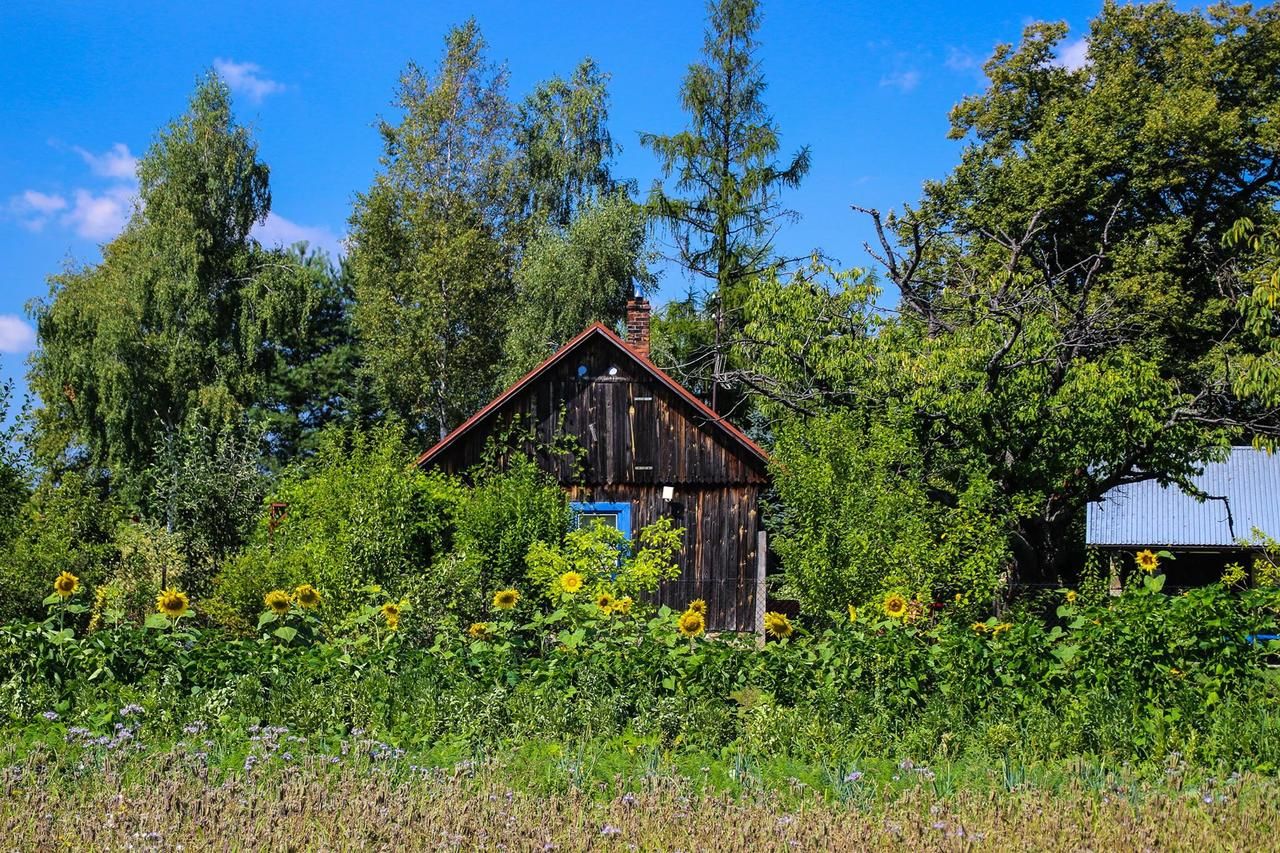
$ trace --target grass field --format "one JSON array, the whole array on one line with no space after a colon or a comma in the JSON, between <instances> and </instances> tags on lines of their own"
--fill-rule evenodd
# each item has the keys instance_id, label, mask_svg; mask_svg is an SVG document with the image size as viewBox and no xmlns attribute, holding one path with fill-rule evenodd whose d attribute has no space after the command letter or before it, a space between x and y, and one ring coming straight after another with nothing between
<instances>
[{"instance_id":1,"label":"grass field","mask_svg":"<svg viewBox=\"0 0 1280 853\"><path fill-rule=\"evenodd\" d=\"M116 849L210 850L473 849L518 850L852 850L872 848L967 850L1046 849L1050 850L1275 849L1280 843L1279 785L1272 779L1250 775L1186 784L1065 776L1046 786L1028 780L1007 787L997 774L949 790L913 767L901 768L885 783L847 777L834 786L816 787L794 779L765 786L740 777L731 789L707 781L711 768L688 776L668 767L604 778L599 767L586 772L572 762L497 757L428 768L399 762L375 763L314 755L245 771L193 763L189 752L145 753L115 765L112 760L66 764L62 757L34 752L3 769L0 809L0 848L19 850Z\"/></svg>"}]
</instances>

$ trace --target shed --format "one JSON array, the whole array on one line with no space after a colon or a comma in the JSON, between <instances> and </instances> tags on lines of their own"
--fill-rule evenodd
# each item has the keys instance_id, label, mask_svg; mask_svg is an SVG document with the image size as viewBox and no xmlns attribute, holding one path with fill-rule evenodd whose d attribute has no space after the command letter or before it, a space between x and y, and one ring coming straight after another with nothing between
<instances>
[{"instance_id":1,"label":"shed","mask_svg":"<svg viewBox=\"0 0 1280 853\"><path fill-rule=\"evenodd\" d=\"M759 518L759 494L767 484L768 454L739 429L710 408L649 360L649 305L637 297L627 304L627 341L599 322L590 326L419 457L418 464L457 474L480 462L490 439L516 423L531 436L525 449L566 488L577 522L600 521L615 525L627 536L665 515L685 531L678 557L680 577L663 583L655 596L658 602L680 610L696 597L707 601L709 631L754 631L763 612L764 539ZM578 453L555 451L567 436L578 445Z\"/></svg>"},{"instance_id":2,"label":"shed","mask_svg":"<svg viewBox=\"0 0 1280 853\"><path fill-rule=\"evenodd\" d=\"M1174 486L1164 486L1153 480L1117 486L1086 507L1086 546L1113 554L1147 548L1168 550L1178 558L1166 568L1174 584L1193 584L1215 580L1228 562L1244 562L1259 547L1255 530L1272 539L1280 541L1280 458L1264 449L1233 447L1224 461L1205 463L1201 474L1192 479L1195 486L1211 498L1203 501Z\"/></svg>"}]
</instances>

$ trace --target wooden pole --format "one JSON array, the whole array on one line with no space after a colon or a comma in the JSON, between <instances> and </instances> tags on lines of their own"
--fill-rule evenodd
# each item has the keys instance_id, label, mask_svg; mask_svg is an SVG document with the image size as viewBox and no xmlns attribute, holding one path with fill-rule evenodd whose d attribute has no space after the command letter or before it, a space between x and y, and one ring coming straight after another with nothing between
<instances>
[{"instance_id":1,"label":"wooden pole","mask_svg":"<svg viewBox=\"0 0 1280 853\"><path fill-rule=\"evenodd\" d=\"M755 625L760 644L764 644L765 638L764 619L767 603L766 573L767 569L767 532L761 529L757 534L757 570L755 604Z\"/></svg>"}]
</instances>

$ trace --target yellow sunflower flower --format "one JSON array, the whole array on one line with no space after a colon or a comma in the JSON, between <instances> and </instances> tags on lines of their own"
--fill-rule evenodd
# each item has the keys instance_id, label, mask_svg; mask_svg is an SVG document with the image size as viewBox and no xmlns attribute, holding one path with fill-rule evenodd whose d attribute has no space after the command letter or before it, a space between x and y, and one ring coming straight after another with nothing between
<instances>
[{"instance_id":1,"label":"yellow sunflower flower","mask_svg":"<svg viewBox=\"0 0 1280 853\"><path fill-rule=\"evenodd\" d=\"M692 610L688 610L681 615L678 624L678 629L681 635L691 638L702 634L705 630L705 617L699 612Z\"/></svg>"},{"instance_id":2,"label":"yellow sunflower flower","mask_svg":"<svg viewBox=\"0 0 1280 853\"><path fill-rule=\"evenodd\" d=\"M58 575L53 584L55 593L60 597L65 599L75 594L80 588L79 578L75 575L67 571L63 571Z\"/></svg>"},{"instance_id":3,"label":"yellow sunflower flower","mask_svg":"<svg viewBox=\"0 0 1280 853\"><path fill-rule=\"evenodd\" d=\"M629 613L633 603L633 599L629 596L623 596L616 600L614 604L614 612L616 612L624 615Z\"/></svg>"},{"instance_id":4,"label":"yellow sunflower flower","mask_svg":"<svg viewBox=\"0 0 1280 853\"><path fill-rule=\"evenodd\" d=\"M700 614L705 617L707 613L707 605L704 599L699 598L690 602L687 609Z\"/></svg>"},{"instance_id":5,"label":"yellow sunflower flower","mask_svg":"<svg viewBox=\"0 0 1280 853\"><path fill-rule=\"evenodd\" d=\"M494 607L504 610L509 610L515 607L519 600L520 596L517 590L513 588L509 588L495 592L492 603Z\"/></svg>"},{"instance_id":6,"label":"yellow sunflower flower","mask_svg":"<svg viewBox=\"0 0 1280 853\"><path fill-rule=\"evenodd\" d=\"M264 602L266 606L276 614L279 615L286 613L290 610L291 604L290 596L282 590L277 589L269 592L264 596Z\"/></svg>"},{"instance_id":7,"label":"yellow sunflower flower","mask_svg":"<svg viewBox=\"0 0 1280 853\"><path fill-rule=\"evenodd\" d=\"M895 592L887 595L884 600L883 607L884 611L889 617L899 619L903 618L907 615L908 609L908 603L905 597L899 593Z\"/></svg>"},{"instance_id":8,"label":"yellow sunflower flower","mask_svg":"<svg viewBox=\"0 0 1280 853\"><path fill-rule=\"evenodd\" d=\"M615 607L616 602L612 595L607 592L600 592L596 598L596 603L599 610L606 614L612 613Z\"/></svg>"},{"instance_id":9,"label":"yellow sunflower flower","mask_svg":"<svg viewBox=\"0 0 1280 853\"><path fill-rule=\"evenodd\" d=\"M489 632L489 627L487 623L483 622L477 622L471 624L468 630L468 635L474 639L480 639L486 637Z\"/></svg>"},{"instance_id":10,"label":"yellow sunflower flower","mask_svg":"<svg viewBox=\"0 0 1280 853\"><path fill-rule=\"evenodd\" d=\"M388 601L381 606L380 610L385 620L389 630L393 631L397 630L401 612L401 606L395 602Z\"/></svg>"},{"instance_id":11,"label":"yellow sunflower flower","mask_svg":"<svg viewBox=\"0 0 1280 853\"><path fill-rule=\"evenodd\" d=\"M563 574L559 580L559 584L562 590L570 594L576 594L583 587L584 579L582 575L575 571L570 571Z\"/></svg>"},{"instance_id":12,"label":"yellow sunflower flower","mask_svg":"<svg viewBox=\"0 0 1280 853\"><path fill-rule=\"evenodd\" d=\"M1149 574L1153 573L1158 567L1159 563L1159 559L1157 555L1149 549L1145 549L1137 553L1136 558L1138 566L1144 571Z\"/></svg>"},{"instance_id":13,"label":"yellow sunflower flower","mask_svg":"<svg viewBox=\"0 0 1280 853\"><path fill-rule=\"evenodd\" d=\"M307 609L313 609L321 605L322 597L319 591L311 585L303 583L295 588L295 599L302 608Z\"/></svg>"},{"instance_id":14,"label":"yellow sunflower flower","mask_svg":"<svg viewBox=\"0 0 1280 853\"><path fill-rule=\"evenodd\" d=\"M985 633L988 629L987 623L982 622L976 622L971 625L971 629L976 633L981 634Z\"/></svg>"},{"instance_id":15,"label":"yellow sunflower flower","mask_svg":"<svg viewBox=\"0 0 1280 853\"><path fill-rule=\"evenodd\" d=\"M1065 598L1068 604L1073 604L1077 601L1078 596L1077 592L1073 590L1068 590L1065 595Z\"/></svg>"},{"instance_id":16,"label":"yellow sunflower flower","mask_svg":"<svg viewBox=\"0 0 1280 853\"><path fill-rule=\"evenodd\" d=\"M793 627L789 620L784 614L775 612L767 612L764 617L764 625L766 632L775 637L782 638L789 637L793 631Z\"/></svg>"},{"instance_id":17,"label":"yellow sunflower flower","mask_svg":"<svg viewBox=\"0 0 1280 853\"><path fill-rule=\"evenodd\" d=\"M170 588L161 592L157 597L157 611L172 619L179 619L187 613L189 608L189 599L186 594L174 588Z\"/></svg>"},{"instance_id":18,"label":"yellow sunflower flower","mask_svg":"<svg viewBox=\"0 0 1280 853\"><path fill-rule=\"evenodd\" d=\"M853 604L848 604L847 606L848 614L850 622L857 622L857 610Z\"/></svg>"}]
</instances>

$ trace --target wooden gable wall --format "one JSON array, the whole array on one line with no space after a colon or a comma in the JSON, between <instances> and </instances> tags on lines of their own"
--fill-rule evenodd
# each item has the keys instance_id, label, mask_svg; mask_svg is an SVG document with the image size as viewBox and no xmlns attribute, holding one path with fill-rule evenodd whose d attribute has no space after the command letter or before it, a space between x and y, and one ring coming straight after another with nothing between
<instances>
[{"instance_id":1,"label":"wooden gable wall","mask_svg":"<svg viewBox=\"0 0 1280 853\"><path fill-rule=\"evenodd\" d=\"M524 448L539 453L539 463L562 483L594 485L626 483L685 484L765 483L764 465L746 449L732 440L704 414L661 383L603 336L593 336L482 420L433 461L445 471L459 472L480 462L490 438L517 424L537 437ZM567 437L579 445L579 454L548 454L542 450Z\"/></svg>"}]
</instances>

